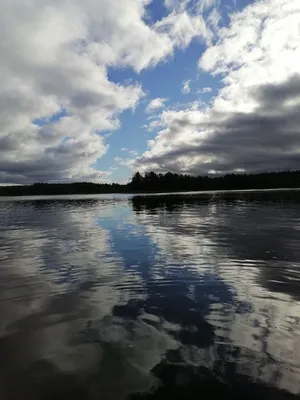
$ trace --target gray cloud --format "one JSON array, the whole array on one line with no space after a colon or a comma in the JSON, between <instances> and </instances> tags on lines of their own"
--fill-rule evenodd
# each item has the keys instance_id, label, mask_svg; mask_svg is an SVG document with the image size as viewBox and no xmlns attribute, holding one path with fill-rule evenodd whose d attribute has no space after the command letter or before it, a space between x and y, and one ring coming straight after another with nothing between
<instances>
[{"instance_id":1,"label":"gray cloud","mask_svg":"<svg viewBox=\"0 0 300 400\"><path fill-rule=\"evenodd\" d=\"M229 15L230 22L226 28L215 27L214 44L208 46L199 61L199 68L215 76L220 75L222 82L222 86L208 104L204 105L199 102L188 104L178 110L169 108L160 114L152 124L158 131L156 137L148 142L148 150L139 158L135 159L135 167L143 171L148 170L181 172L198 174L289 169L299 168L299 156L300 152L299 133L300 85L299 81L300 71L298 62L300 45L299 28L300 9L298 0L268 0L254 2L240 11Z\"/></svg>"},{"instance_id":2,"label":"gray cloud","mask_svg":"<svg viewBox=\"0 0 300 400\"><path fill-rule=\"evenodd\" d=\"M42 2L34 0L29 4L21 0L13 1L5 0L0 2L0 34L3 39L0 44L0 80L1 84L0 99L0 183L30 183L36 180L48 179L54 181L86 179L97 181L110 172L98 171L93 165L106 151L104 132L120 128L120 114L127 109L134 109L144 93L140 85L134 82L117 84L109 79L108 71L110 67L126 67L138 72L155 65L173 54L176 48L186 48L194 37L206 39L211 35L200 11L191 13L185 7L170 11L169 15L153 24L147 23L145 17L148 1L125 0L116 6L116 2L92 0L70 2L66 0L55 2L46 0Z\"/></svg>"},{"instance_id":3,"label":"gray cloud","mask_svg":"<svg viewBox=\"0 0 300 400\"><path fill-rule=\"evenodd\" d=\"M174 119L169 127L168 137L172 140L183 131L191 130L199 132L199 137L189 143L183 143L170 151L168 150L159 155L150 157L144 156L136 160L137 166L150 167L157 170L180 172L182 167L178 161L182 157L190 159L207 156L212 161L204 163L200 160L193 168L188 168L187 172L198 174L205 174L212 170L222 173L232 172L237 169L243 169L248 171L285 170L299 168L300 162L300 76L295 74L291 78L279 84L268 84L260 86L254 93L254 97L258 104L252 112L244 113L228 113L212 112L208 120L200 123L193 121L188 113ZM204 130L210 130L214 132L203 139L200 134Z\"/></svg>"},{"instance_id":4,"label":"gray cloud","mask_svg":"<svg viewBox=\"0 0 300 400\"><path fill-rule=\"evenodd\" d=\"M294 75L289 79L281 84L269 85L263 85L255 95L265 108L274 109L274 107L279 108L286 105L286 103L291 101L298 100L297 108L299 108L300 96L300 75Z\"/></svg>"}]
</instances>

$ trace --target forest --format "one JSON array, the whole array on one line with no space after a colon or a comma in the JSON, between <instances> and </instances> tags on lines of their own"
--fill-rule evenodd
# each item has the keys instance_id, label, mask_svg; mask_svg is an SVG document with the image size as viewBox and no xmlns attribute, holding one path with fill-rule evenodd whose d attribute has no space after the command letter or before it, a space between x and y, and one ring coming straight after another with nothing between
<instances>
[{"instance_id":1,"label":"forest","mask_svg":"<svg viewBox=\"0 0 300 400\"><path fill-rule=\"evenodd\" d=\"M64 183L35 183L31 185L20 185L0 186L0 196L52 195L85 194L118 193L167 192L199 191L218 190L268 189L275 188L300 188L300 170L295 171L287 171L271 172L252 174L228 174L221 176L217 175L203 176L196 176L185 174L174 174L169 172L165 174L157 174L154 172L148 172L144 174L136 172L129 183L125 184L111 183L96 183L86 182Z\"/></svg>"},{"instance_id":2,"label":"forest","mask_svg":"<svg viewBox=\"0 0 300 400\"><path fill-rule=\"evenodd\" d=\"M138 172L134 175L129 185L132 190L137 191L155 191L164 192L185 191L230 190L253 189L284 188L296 188L300 187L300 170L295 171L288 171L272 172L253 174L227 174L222 176L218 175L202 176L197 176L178 174L173 174L169 172L165 174L157 174L153 172L149 172L143 175Z\"/></svg>"}]
</instances>

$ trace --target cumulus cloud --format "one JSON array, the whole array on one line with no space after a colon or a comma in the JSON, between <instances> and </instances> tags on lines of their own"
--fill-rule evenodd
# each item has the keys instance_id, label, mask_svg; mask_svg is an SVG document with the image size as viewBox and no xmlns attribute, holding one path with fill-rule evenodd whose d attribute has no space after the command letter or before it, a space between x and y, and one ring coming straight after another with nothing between
<instances>
[{"instance_id":1,"label":"cumulus cloud","mask_svg":"<svg viewBox=\"0 0 300 400\"><path fill-rule=\"evenodd\" d=\"M297 0L269 0L256 2L240 12L232 14L230 27L219 29L216 44L209 47L199 60L199 67L214 75L221 74L224 86L220 89L211 106L184 107L180 110L169 110L161 113L156 137L148 143L149 150L135 160L135 167L141 170L152 169L158 171L189 172L194 174L223 173L238 171L257 171L299 168L300 152L299 108L300 104L300 67L297 61L300 57L300 38L299 31L300 5Z\"/></svg>"},{"instance_id":2,"label":"cumulus cloud","mask_svg":"<svg viewBox=\"0 0 300 400\"><path fill-rule=\"evenodd\" d=\"M149 113L153 111L163 107L165 102L168 100L166 98L162 98L158 97L151 100L148 104L145 110L148 114Z\"/></svg>"},{"instance_id":3,"label":"cumulus cloud","mask_svg":"<svg viewBox=\"0 0 300 400\"><path fill-rule=\"evenodd\" d=\"M190 86L191 82L190 78L189 80L185 80L182 82L182 86L181 91L183 94L187 94L190 93L191 89Z\"/></svg>"},{"instance_id":4,"label":"cumulus cloud","mask_svg":"<svg viewBox=\"0 0 300 400\"><path fill-rule=\"evenodd\" d=\"M135 108L143 94L141 86L133 81L118 85L108 78L108 68L128 67L138 72L153 66L171 56L176 48L186 48L194 36L208 41L210 35L200 11L191 13L187 9L170 11L169 15L150 26L144 19L149 0L127 0L120 2L103 0L69 1L35 1L29 2L3 0L0 5L0 31L2 39L0 46L1 65L0 70L1 81L0 104L0 182L28 183L40 180L55 181L85 179L97 181L107 174L92 167L97 159L107 151L104 132L110 132L120 127L119 116L126 109Z\"/></svg>"}]
</instances>

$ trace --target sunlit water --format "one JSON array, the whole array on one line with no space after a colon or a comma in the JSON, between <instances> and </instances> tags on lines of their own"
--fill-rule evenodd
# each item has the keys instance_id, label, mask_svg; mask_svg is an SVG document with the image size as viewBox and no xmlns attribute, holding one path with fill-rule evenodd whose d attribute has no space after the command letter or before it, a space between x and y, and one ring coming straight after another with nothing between
<instances>
[{"instance_id":1,"label":"sunlit water","mask_svg":"<svg viewBox=\"0 0 300 400\"><path fill-rule=\"evenodd\" d=\"M292 398L300 392L300 192L294 191L211 193L192 195L135 197L123 195L108 195L104 196L0 199L0 399L116 399L145 398L149 399L238 398Z\"/></svg>"}]
</instances>

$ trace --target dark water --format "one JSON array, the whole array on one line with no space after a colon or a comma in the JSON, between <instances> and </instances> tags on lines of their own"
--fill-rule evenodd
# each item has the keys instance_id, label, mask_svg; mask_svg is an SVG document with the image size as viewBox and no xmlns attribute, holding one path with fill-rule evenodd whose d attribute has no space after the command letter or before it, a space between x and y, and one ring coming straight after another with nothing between
<instances>
[{"instance_id":1,"label":"dark water","mask_svg":"<svg viewBox=\"0 0 300 400\"><path fill-rule=\"evenodd\" d=\"M171 196L152 196L136 197L124 196L78 197L38 199L0 199L0 399L150 399L255 398L272 399L295 398L300 391L300 192L294 191L224 193Z\"/></svg>"}]
</instances>

